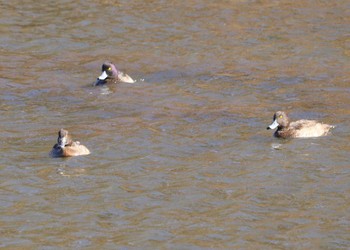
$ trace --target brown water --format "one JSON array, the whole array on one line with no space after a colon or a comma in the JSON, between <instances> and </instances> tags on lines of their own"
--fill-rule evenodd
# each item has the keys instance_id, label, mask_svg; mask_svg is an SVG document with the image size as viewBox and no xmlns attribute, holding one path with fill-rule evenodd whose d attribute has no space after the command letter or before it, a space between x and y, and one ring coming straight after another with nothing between
<instances>
[{"instance_id":1,"label":"brown water","mask_svg":"<svg viewBox=\"0 0 350 250\"><path fill-rule=\"evenodd\" d=\"M350 72L349 1L143 1L13 1L1 1L0 123L2 134L0 158L0 248L5 249L348 249L350 245L350 145ZM271 123L273 113L280 109L288 111L292 119L310 118L336 125L331 136L314 139L277 140L265 127ZM62 127L68 129L74 138L86 145L92 152L90 156L65 159L48 158L48 153L55 142L57 131ZM107 87L91 87L92 83L100 73L101 64L106 60L112 61L137 80L137 84L123 84Z\"/></svg>"}]
</instances>

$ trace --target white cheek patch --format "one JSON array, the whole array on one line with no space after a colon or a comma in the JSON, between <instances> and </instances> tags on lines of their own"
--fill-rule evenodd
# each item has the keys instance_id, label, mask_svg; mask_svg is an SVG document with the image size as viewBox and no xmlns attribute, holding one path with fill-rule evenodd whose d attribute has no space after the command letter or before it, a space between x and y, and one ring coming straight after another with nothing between
<instances>
[{"instance_id":1,"label":"white cheek patch","mask_svg":"<svg viewBox=\"0 0 350 250\"><path fill-rule=\"evenodd\" d=\"M58 145L62 148L65 147L67 140L64 136L63 138L60 138L60 143L59 141L60 145Z\"/></svg>"},{"instance_id":2,"label":"white cheek patch","mask_svg":"<svg viewBox=\"0 0 350 250\"><path fill-rule=\"evenodd\" d=\"M103 73L97 78L100 80L105 80L108 76L106 72L107 71L103 71Z\"/></svg>"},{"instance_id":3,"label":"white cheek patch","mask_svg":"<svg viewBox=\"0 0 350 250\"><path fill-rule=\"evenodd\" d=\"M274 121L268 128L273 129L277 128L279 125L277 121L277 119L275 120Z\"/></svg>"}]
</instances>

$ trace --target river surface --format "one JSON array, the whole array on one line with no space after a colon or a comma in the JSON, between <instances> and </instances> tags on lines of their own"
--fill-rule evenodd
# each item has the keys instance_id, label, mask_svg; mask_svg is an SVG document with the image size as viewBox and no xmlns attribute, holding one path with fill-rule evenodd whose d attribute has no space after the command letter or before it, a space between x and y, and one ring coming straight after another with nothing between
<instances>
[{"instance_id":1,"label":"river surface","mask_svg":"<svg viewBox=\"0 0 350 250\"><path fill-rule=\"evenodd\" d=\"M96 1L92 0L76 1L13 0L0 2L0 130L0 249L336 249L350 249L350 26L349 1L276 1L272 0L168 1ZM275 139L266 128L272 121L273 112L284 109L292 119L316 119L336 126L331 135L319 138L286 140ZM62 127L93 152L89 156L68 158L50 158L48 154L57 139L57 131ZM102 63L108 60L136 79L136 83L95 87L91 86L101 72Z\"/></svg>"}]
</instances>

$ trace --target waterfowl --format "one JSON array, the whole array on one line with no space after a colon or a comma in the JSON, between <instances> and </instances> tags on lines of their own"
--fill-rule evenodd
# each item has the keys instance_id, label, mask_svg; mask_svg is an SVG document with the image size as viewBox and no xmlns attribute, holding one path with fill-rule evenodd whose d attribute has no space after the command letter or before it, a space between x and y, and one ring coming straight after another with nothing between
<instances>
[{"instance_id":1,"label":"waterfowl","mask_svg":"<svg viewBox=\"0 0 350 250\"><path fill-rule=\"evenodd\" d=\"M130 76L118 70L114 64L110 62L104 62L102 66L102 74L99 76L94 84L94 86L98 85L102 85L109 82L114 83L118 82L133 83L135 82Z\"/></svg>"},{"instance_id":2,"label":"waterfowl","mask_svg":"<svg viewBox=\"0 0 350 250\"><path fill-rule=\"evenodd\" d=\"M81 145L79 141L73 141L68 133L68 131L63 129L60 129L58 133L58 137L57 142L53 147L50 153L51 157L68 157L75 156L86 155L90 154L90 151L83 145Z\"/></svg>"},{"instance_id":3,"label":"waterfowl","mask_svg":"<svg viewBox=\"0 0 350 250\"><path fill-rule=\"evenodd\" d=\"M291 123L286 113L282 111L277 111L273 117L273 123L267 127L268 130L277 128L278 129L274 132L274 136L280 138L296 138L317 137L324 136L328 134L331 128L334 128L334 126L318 122L314 120L300 120L292 122Z\"/></svg>"}]
</instances>

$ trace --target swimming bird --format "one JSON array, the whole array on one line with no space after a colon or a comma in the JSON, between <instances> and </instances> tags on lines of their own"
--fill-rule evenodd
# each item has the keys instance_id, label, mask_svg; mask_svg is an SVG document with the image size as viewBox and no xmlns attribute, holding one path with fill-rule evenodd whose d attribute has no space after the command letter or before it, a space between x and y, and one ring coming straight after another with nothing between
<instances>
[{"instance_id":1,"label":"swimming bird","mask_svg":"<svg viewBox=\"0 0 350 250\"><path fill-rule=\"evenodd\" d=\"M58 137L57 142L53 147L50 153L51 157L66 157L75 156L86 155L90 154L90 151L83 145L81 145L79 141L73 141L68 133L68 131L63 129L60 129L58 133Z\"/></svg>"},{"instance_id":2,"label":"swimming bird","mask_svg":"<svg viewBox=\"0 0 350 250\"><path fill-rule=\"evenodd\" d=\"M102 66L102 74L98 77L96 81L93 85L95 86L98 85L102 85L108 83L115 83L120 82L131 83L135 83L135 81L128 75L118 70L114 64L110 62L104 62Z\"/></svg>"},{"instance_id":3,"label":"swimming bird","mask_svg":"<svg viewBox=\"0 0 350 250\"><path fill-rule=\"evenodd\" d=\"M273 117L273 123L267 127L268 130L277 128L278 129L274 132L274 136L280 138L295 138L318 137L328 135L331 128L334 128L334 126L318 122L314 120L300 120L292 122L291 123L286 113L282 111L277 111Z\"/></svg>"}]
</instances>

